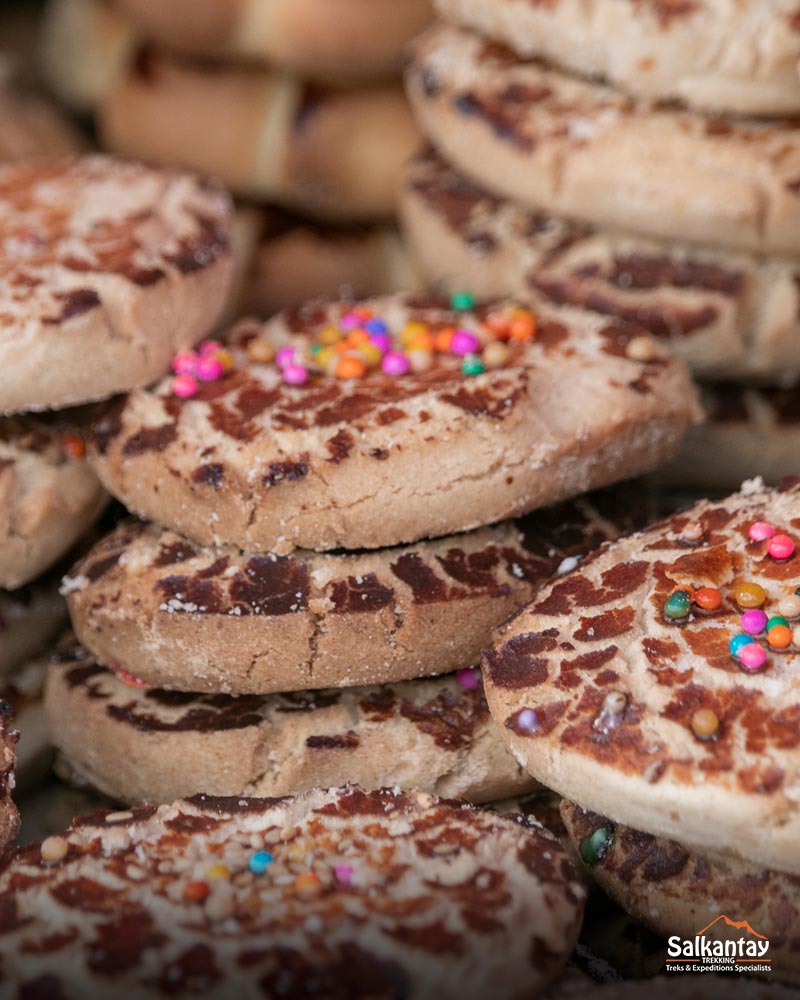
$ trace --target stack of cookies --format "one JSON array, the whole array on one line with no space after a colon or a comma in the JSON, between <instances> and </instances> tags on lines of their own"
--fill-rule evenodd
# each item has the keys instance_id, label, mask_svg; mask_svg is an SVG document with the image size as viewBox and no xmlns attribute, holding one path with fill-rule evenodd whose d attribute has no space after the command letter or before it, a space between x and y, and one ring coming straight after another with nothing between
<instances>
[{"instance_id":1,"label":"stack of cookies","mask_svg":"<svg viewBox=\"0 0 800 1000\"><path fill-rule=\"evenodd\" d=\"M175 357L176 376L129 394L94 422L89 461L108 490L144 520L123 524L73 568L64 586L79 647L65 646L51 669L45 707L66 771L122 802L166 801L199 791L217 795L276 795L354 780L369 788L398 785L483 802L528 790L532 781L505 749L486 709L476 662L494 627L523 605L543 581L631 523L601 499L510 519L652 468L675 450L697 407L686 367L655 344L646 361L639 357L640 332L582 312L550 309L537 315L508 301L479 304L463 293L452 302L399 296L356 304L315 302L264 323L241 321L223 339Z\"/></svg>"},{"instance_id":2,"label":"stack of cookies","mask_svg":"<svg viewBox=\"0 0 800 1000\"><path fill-rule=\"evenodd\" d=\"M567 576L543 588L522 614L498 631L493 649L484 656L484 677L490 708L510 748L532 774L565 797L561 816L587 870L607 892L639 920L671 940L667 964L714 961L796 982L800 979L800 811L800 481L797 477L770 491L757 479L721 503L701 502L655 526L610 545Z\"/></svg>"},{"instance_id":3,"label":"stack of cookies","mask_svg":"<svg viewBox=\"0 0 800 1000\"><path fill-rule=\"evenodd\" d=\"M55 89L69 102L97 112L100 141L111 151L184 166L221 179L243 202L237 230L242 274L234 290L236 312L266 316L313 295L374 294L412 287L417 282L394 226L396 197L402 169L420 138L399 80L403 48L431 20L430 0L337 0L282 0L278 2L214 0L156 3L146 0L53 0L48 10L43 41L44 68Z\"/></svg>"},{"instance_id":4,"label":"stack of cookies","mask_svg":"<svg viewBox=\"0 0 800 1000\"><path fill-rule=\"evenodd\" d=\"M62 560L100 515L109 498L85 459L83 433L88 417L85 404L155 380L167 370L174 350L189 347L204 334L225 301L231 274L229 239L231 209L226 195L185 175L116 162L97 156L34 161L0 167L0 327L0 636L0 683L22 733L18 773L23 782L39 770L46 741L40 702L45 666L35 659L63 628L66 610L58 592ZM31 140L43 134L34 126L27 134Z\"/></svg>"},{"instance_id":5,"label":"stack of cookies","mask_svg":"<svg viewBox=\"0 0 800 1000\"><path fill-rule=\"evenodd\" d=\"M688 360L706 384L707 425L694 431L667 476L679 485L728 490L758 471L772 482L798 467L800 397L796 388L800 339L800 130L795 119L800 108L800 39L796 6L787 0L633 3L628 0L562 0L532 4L525 0L436 0L443 21L420 40L406 79L418 122L432 146L417 158L406 175L401 212L412 254L432 287L450 290L471 286L482 294L513 294L537 301L565 303L636 322Z\"/></svg>"}]
</instances>

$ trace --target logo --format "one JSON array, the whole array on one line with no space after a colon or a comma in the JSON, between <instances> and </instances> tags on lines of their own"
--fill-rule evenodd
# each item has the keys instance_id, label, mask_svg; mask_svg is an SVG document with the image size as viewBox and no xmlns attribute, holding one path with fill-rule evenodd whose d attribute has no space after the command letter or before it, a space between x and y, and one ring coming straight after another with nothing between
<instances>
[{"instance_id":1,"label":"logo","mask_svg":"<svg viewBox=\"0 0 800 1000\"><path fill-rule=\"evenodd\" d=\"M723 913L691 938L683 938L677 935L669 937L666 972L745 972L750 974L771 971L768 938L754 930L747 920L735 921Z\"/></svg>"}]
</instances>

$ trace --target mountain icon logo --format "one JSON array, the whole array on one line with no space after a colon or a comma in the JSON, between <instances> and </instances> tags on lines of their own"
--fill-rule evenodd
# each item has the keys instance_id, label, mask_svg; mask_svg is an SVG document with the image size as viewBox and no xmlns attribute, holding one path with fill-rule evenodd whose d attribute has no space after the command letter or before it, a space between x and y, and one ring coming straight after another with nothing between
<instances>
[{"instance_id":1,"label":"mountain icon logo","mask_svg":"<svg viewBox=\"0 0 800 1000\"><path fill-rule=\"evenodd\" d=\"M722 922L727 926L735 930L743 930L752 935L763 940L768 940L765 936L754 930L747 920L737 921L731 920L726 914L722 914L701 930L696 933L698 937L703 936L716 925Z\"/></svg>"}]
</instances>

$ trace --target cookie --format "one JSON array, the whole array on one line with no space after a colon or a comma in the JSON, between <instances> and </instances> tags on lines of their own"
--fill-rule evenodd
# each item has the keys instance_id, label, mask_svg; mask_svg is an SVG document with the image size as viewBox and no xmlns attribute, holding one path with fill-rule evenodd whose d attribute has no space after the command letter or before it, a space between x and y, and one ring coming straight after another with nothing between
<instances>
[{"instance_id":1,"label":"cookie","mask_svg":"<svg viewBox=\"0 0 800 1000\"><path fill-rule=\"evenodd\" d=\"M25 585L53 565L97 518L105 505L107 498L98 480L82 456L85 447L66 422L24 416L0 418L0 587L12 589ZM0 656L14 655L13 648Z\"/></svg>"},{"instance_id":2,"label":"cookie","mask_svg":"<svg viewBox=\"0 0 800 1000\"><path fill-rule=\"evenodd\" d=\"M166 802L201 790L216 795L284 795L319 786L340 786L351 780L368 789L386 786L417 789L477 803L529 791L536 783L511 757L489 715L477 670L392 685L319 690L280 695L225 696L165 691L115 676L77 645L62 647L52 665L47 687L46 708L52 736L72 775L120 802Z\"/></svg>"},{"instance_id":3,"label":"cookie","mask_svg":"<svg viewBox=\"0 0 800 1000\"><path fill-rule=\"evenodd\" d=\"M49 156L61 156L78 151L83 143L76 131L46 102L37 97L20 94L0 84L0 162L10 162Z\"/></svg>"},{"instance_id":4,"label":"cookie","mask_svg":"<svg viewBox=\"0 0 800 1000\"><path fill-rule=\"evenodd\" d=\"M353 221L391 218L402 168L418 143L419 133L399 84L390 84L360 89L327 89L308 86L294 77L227 65L197 65L150 53L136 62L103 103L100 113L100 128L105 144L115 152L181 164L221 179L237 194L271 200L326 220Z\"/></svg>"},{"instance_id":5,"label":"cookie","mask_svg":"<svg viewBox=\"0 0 800 1000\"><path fill-rule=\"evenodd\" d=\"M678 101L702 111L725 112L736 115L795 116L800 112L800 84L795 67L800 56L800 21L795 0L750 0L732 5L726 0L700 0L645 3L630 0L558 0L554 3L529 3L525 0L507 0L499 4L473 0L435 0L439 14L447 20L472 28L512 49L522 58L543 60L581 76L605 79L634 96L661 101Z\"/></svg>"},{"instance_id":6,"label":"cookie","mask_svg":"<svg viewBox=\"0 0 800 1000\"><path fill-rule=\"evenodd\" d=\"M4 851L5 847L13 840L19 829L19 815L11 796L15 783L14 769L15 765L15 750L18 734L13 725L12 710L8 703L0 700L0 854Z\"/></svg>"},{"instance_id":7,"label":"cookie","mask_svg":"<svg viewBox=\"0 0 800 1000\"><path fill-rule=\"evenodd\" d=\"M11 928L4 941L4 975L24 996L45 987L64 996L156 996L196 992L208 997L300 996L312 988L321 996L402 996L452 998L536 996L561 972L577 936L585 895L559 845L549 836L485 812L440 801L426 794L348 789L314 791L284 800L198 796L169 805L102 814L77 821L62 835L16 852L0 876Z\"/></svg>"},{"instance_id":8,"label":"cookie","mask_svg":"<svg viewBox=\"0 0 800 1000\"><path fill-rule=\"evenodd\" d=\"M705 385L701 398L707 416L705 422L689 431L674 459L657 471L659 483L719 492L733 489L748 476L759 475L769 484L777 485L786 475L800 472L800 389L756 389L733 385Z\"/></svg>"},{"instance_id":9,"label":"cookie","mask_svg":"<svg viewBox=\"0 0 800 1000\"><path fill-rule=\"evenodd\" d=\"M634 475L666 459L697 412L693 387L683 366L634 328L567 311L531 314L508 303L485 303L458 310L439 300L398 296L364 303L312 303L263 325L242 322L227 338L233 369L213 383L179 382L195 395L178 397L169 379L150 391L137 391L97 422L90 457L102 480L131 510L204 544L230 543L255 552L338 548L374 548L471 529ZM344 358L343 348L370 337L365 329L342 331L363 322L377 331L366 348ZM319 339L343 338L325 354ZM273 355L277 346L280 364L248 360ZM461 355L485 345L491 353ZM414 358L401 353L403 335ZM411 361L427 370L408 371ZM321 360L339 375L323 372ZM445 353L432 353L437 342Z\"/></svg>"},{"instance_id":10,"label":"cookie","mask_svg":"<svg viewBox=\"0 0 800 1000\"><path fill-rule=\"evenodd\" d=\"M14 727L20 734L16 749L16 766L15 771L16 787L24 792L38 784L49 772L52 761L52 747L44 712L42 697L48 661L48 656L31 661L0 683L0 700L9 705L13 715Z\"/></svg>"},{"instance_id":11,"label":"cookie","mask_svg":"<svg viewBox=\"0 0 800 1000\"><path fill-rule=\"evenodd\" d=\"M800 291L797 260L722 250L617 233L524 208L507 199L497 197L449 167L434 151L428 150L413 160L406 174L400 204L404 234L410 254L430 287L446 293L468 288L483 296L517 295L561 305L569 305L637 323L687 361L697 375L716 380L746 379L789 385L800 377Z\"/></svg>"},{"instance_id":12,"label":"cookie","mask_svg":"<svg viewBox=\"0 0 800 1000\"><path fill-rule=\"evenodd\" d=\"M59 581L49 576L15 591L0 591L0 681L8 677L38 653L59 634L66 620L66 604L58 592Z\"/></svg>"},{"instance_id":13,"label":"cookie","mask_svg":"<svg viewBox=\"0 0 800 1000\"><path fill-rule=\"evenodd\" d=\"M769 958L775 977L800 980L800 878L762 870L731 855L703 856L691 852L676 842L650 836L564 801L560 811L574 846L594 880L630 914L666 938L676 935L689 941L705 931L710 938L723 939L750 934L748 927L769 941Z\"/></svg>"},{"instance_id":14,"label":"cookie","mask_svg":"<svg viewBox=\"0 0 800 1000\"><path fill-rule=\"evenodd\" d=\"M230 547L197 548L173 532L139 522L123 524L102 541L71 570L63 586L77 636L104 664L116 663L151 684L169 689L251 694L380 683L449 672L477 660L493 628L526 603L537 588L562 566L569 566L603 542L644 523L646 501L637 489L625 493L605 494L537 512L517 521L411 546L351 554L326 554L300 550L288 556L255 556Z\"/></svg>"},{"instance_id":15,"label":"cookie","mask_svg":"<svg viewBox=\"0 0 800 1000\"><path fill-rule=\"evenodd\" d=\"M798 788L800 784L800 706L795 680L800 660L800 603L795 592L800 582L800 480L772 492L756 479L725 501L702 502L643 531L606 546L572 572L540 590L528 608L496 633L495 646L484 656L484 680L488 703L512 750L535 777L565 797L635 829L677 841L700 853L732 851L757 866L800 875Z\"/></svg>"},{"instance_id":16,"label":"cookie","mask_svg":"<svg viewBox=\"0 0 800 1000\"><path fill-rule=\"evenodd\" d=\"M0 210L5 258L0 269L0 413L61 407L97 399L153 381L164 374L175 351L188 349L210 329L226 298L231 272L229 246L230 207L228 198L219 190L188 175L97 156L0 168Z\"/></svg>"},{"instance_id":17,"label":"cookie","mask_svg":"<svg viewBox=\"0 0 800 1000\"><path fill-rule=\"evenodd\" d=\"M282 0L266 3L261 0L171 0L168 5L149 0L122 0L118 5L142 36L172 49L202 55L260 62L312 79L337 82L374 79L396 73L400 69L403 50L407 44L433 17L429 0L407 0L399 4L388 0Z\"/></svg>"},{"instance_id":18,"label":"cookie","mask_svg":"<svg viewBox=\"0 0 800 1000\"><path fill-rule=\"evenodd\" d=\"M529 207L609 228L633 231L647 236L768 253L796 255L800 225L800 130L795 123L711 119L677 109L634 100L599 84L576 79L532 61L528 62L466 30L440 25L421 37L407 75L408 91L421 129L450 163L474 180Z\"/></svg>"},{"instance_id":19,"label":"cookie","mask_svg":"<svg viewBox=\"0 0 800 1000\"><path fill-rule=\"evenodd\" d=\"M238 315L269 318L282 309L296 307L313 297L334 298L382 296L402 291L421 291L422 284L403 242L395 229L389 226L346 228L321 227L269 208L263 215L261 233L244 276L236 307Z\"/></svg>"}]
</instances>

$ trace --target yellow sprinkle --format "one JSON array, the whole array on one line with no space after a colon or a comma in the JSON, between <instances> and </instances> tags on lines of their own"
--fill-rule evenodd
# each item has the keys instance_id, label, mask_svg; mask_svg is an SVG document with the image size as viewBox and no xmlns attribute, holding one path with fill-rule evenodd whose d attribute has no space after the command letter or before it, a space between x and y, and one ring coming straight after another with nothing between
<instances>
[{"instance_id":1,"label":"yellow sprinkle","mask_svg":"<svg viewBox=\"0 0 800 1000\"><path fill-rule=\"evenodd\" d=\"M215 864L208 867L206 874L208 878L215 879L229 879L231 875L230 869L226 866L222 864Z\"/></svg>"},{"instance_id":2,"label":"yellow sprinkle","mask_svg":"<svg viewBox=\"0 0 800 1000\"><path fill-rule=\"evenodd\" d=\"M369 367L375 367L380 364L383 355L379 348L369 342L368 344L363 344L358 347L358 353Z\"/></svg>"},{"instance_id":3,"label":"yellow sprinkle","mask_svg":"<svg viewBox=\"0 0 800 1000\"><path fill-rule=\"evenodd\" d=\"M246 352L248 359L257 363L269 363L274 360L276 352L273 346L266 341L259 339L254 339L247 345Z\"/></svg>"},{"instance_id":4,"label":"yellow sprinkle","mask_svg":"<svg viewBox=\"0 0 800 1000\"><path fill-rule=\"evenodd\" d=\"M691 726L694 733L699 739L709 739L717 734L719 727L719 719L715 713L708 709L700 709L693 714L691 722Z\"/></svg>"},{"instance_id":5,"label":"yellow sprinkle","mask_svg":"<svg viewBox=\"0 0 800 1000\"><path fill-rule=\"evenodd\" d=\"M334 327L330 326L324 328L320 333L318 337L318 341L325 346L330 346L339 342L342 338L342 333Z\"/></svg>"}]
</instances>

